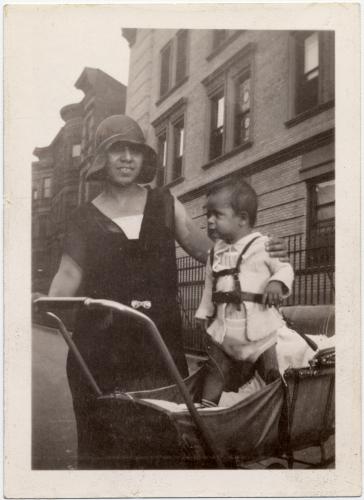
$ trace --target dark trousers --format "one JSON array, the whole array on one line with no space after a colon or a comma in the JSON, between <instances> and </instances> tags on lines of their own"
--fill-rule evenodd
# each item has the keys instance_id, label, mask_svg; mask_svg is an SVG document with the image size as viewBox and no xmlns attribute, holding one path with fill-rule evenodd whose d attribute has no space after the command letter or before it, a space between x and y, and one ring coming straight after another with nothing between
<instances>
[{"instance_id":1,"label":"dark trousers","mask_svg":"<svg viewBox=\"0 0 364 500\"><path fill-rule=\"evenodd\" d=\"M267 385L280 377L275 345L266 350L254 363L247 361L238 361L233 359L224 352L219 345L209 339L207 349L209 357L208 364L208 370L205 378L202 395L202 399L217 405L223 391L232 391L237 392L240 387L250 380L256 371L257 371Z\"/></svg>"}]
</instances>

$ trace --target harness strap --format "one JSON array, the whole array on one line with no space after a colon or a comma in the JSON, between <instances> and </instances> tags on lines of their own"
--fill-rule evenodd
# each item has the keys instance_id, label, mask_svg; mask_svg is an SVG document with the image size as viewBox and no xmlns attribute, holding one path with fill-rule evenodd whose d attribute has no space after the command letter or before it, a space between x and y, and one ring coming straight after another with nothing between
<instances>
[{"instance_id":1,"label":"harness strap","mask_svg":"<svg viewBox=\"0 0 364 500\"><path fill-rule=\"evenodd\" d=\"M217 278L230 275L234 275L235 271L235 268L231 268L229 269L225 269L218 271L212 271L212 273L213 277Z\"/></svg>"},{"instance_id":2,"label":"harness strap","mask_svg":"<svg viewBox=\"0 0 364 500\"><path fill-rule=\"evenodd\" d=\"M244 301L252 302L262 304L263 294L248 292L243 291L239 293L235 290L228 292L217 291L212 294L212 299L215 304L228 303L233 303L238 305Z\"/></svg>"},{"instance_id":3,"label":"harness strap","mask_svg":"<svg viewBox=\"0 0 364 500\"><path fill-rule=\"evenodd\" d=\"M240 305L242 301L262 302L262 294L256 294L242 291L239 276L239 271L243 256L250 247L260 236L256 236L245 245L238 257L236 265L234 268L226 269L219 271L212 271L213 280L212 289L212 300L215 306L212 318L213 320L216 316L218 303L234 303L238 305L238 309L240 310ZM217 281L218 277L227 276L232 274L234 281L234 291L230 292L216 292ZM212 269L214 258L214 248L212 248L210 252L210 263ZM215 300L217 296L218 300ZM226 295L221 295L223 293ZM225 300L230 299L232 300Z\"/></svg>"}]
</instances>

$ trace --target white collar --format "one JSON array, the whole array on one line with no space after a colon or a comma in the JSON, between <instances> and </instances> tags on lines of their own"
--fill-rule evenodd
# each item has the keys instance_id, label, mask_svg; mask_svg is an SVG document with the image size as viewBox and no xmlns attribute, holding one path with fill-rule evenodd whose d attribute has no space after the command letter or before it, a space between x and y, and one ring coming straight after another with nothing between
<instances>
[{"instance_id":1,"label":"white collar","mask_svg":"<svg viewBox=\"0 0 364 500\"><path fill-rule=\"evenodd\" d=\"M249 242L257 237L259 237L263 235L259 232L253 232L243 237L234 243L230 244L220 239L219 239L215 245L214 251L215 255L218 254L222 253L228 250L232 251L236 251L238 252L242 250L244 246L246 246Z\"/></svg>"}]
</instances>

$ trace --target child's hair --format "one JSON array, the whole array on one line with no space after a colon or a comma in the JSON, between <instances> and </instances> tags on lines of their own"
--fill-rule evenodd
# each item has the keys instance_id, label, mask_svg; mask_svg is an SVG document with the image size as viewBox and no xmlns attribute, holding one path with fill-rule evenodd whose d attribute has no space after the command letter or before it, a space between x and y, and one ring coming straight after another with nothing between
<instances>
[{"instance_id":1,"label":"child's hair","mask_svg":"<svg viewBox=\"0 0 364 500\"><path fill-rule=\"evenodd\" d=\"M230 195L230 200L231 206L235 213L238 214L245 211L248 215L249 219L249 223L252 228L255 225L257 213L257 208L258 204L257 199L257 195L254 189L246 182L240 179L233 178L231 179L225 180L218 183L211 187L207 194L208 197L217 193L223 190L227 190Z\"/></svg>"}]
</instances>

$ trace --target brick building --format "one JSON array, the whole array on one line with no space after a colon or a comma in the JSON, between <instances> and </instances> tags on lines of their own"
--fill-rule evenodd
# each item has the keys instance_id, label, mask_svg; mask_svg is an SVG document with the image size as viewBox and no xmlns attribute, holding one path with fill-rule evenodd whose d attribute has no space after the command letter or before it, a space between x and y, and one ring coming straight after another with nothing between
<instances>
[{"instance_id":1,"label":"brick building","mask_svg":"<svg viewBox=\"0 0 364 500\"><path fill-rule=\"evenodd\" d=\"M80 204L93 198L98 194L100 186L96 183L85 182L85 175L93 159L94 151L94 138L96 129L99 123L105 118L111 115L124 113L126 104L126 87L122 84L110 76L99 69L85 68L74 86L83 91L85 96L82 102L83 111L82 120L82 136L80 144L80 164L79 169L80 177L78 197L78 203Z\"/></svg>"},{"instance_id":2,"label":"brick building","mask_svg":"<svg viewBox=\"0 0 364 500\"><path fill-rule=\"evenodd\" d=\"M44 283L48 280L50 247L49 236L50 228L51 200L51 185L53 174L53 160L51 148L36 148L33 153L39 160L32 162L32 271L33 289L43 291L44 289Z\"/></svg>"},{"instance_id":3,"label":"brick building","mask_svg":"<svg viewBox=\"0 0 364 500\"><path fill-rule=\"evenodd\" d=\"M85 68L74 86L86 94L81 102L64 106L59 113L65 123L49 146L35 149L33 153L39 160L32 163L33 209L32 215L33 227L32 237L33 253L33 289L39 291L47 291L50 281L56 270L59 261L66 224L67 217L79 204L95 196L101 187L96 183L85 183L85 173L93 158L94 150L94 136L97 125L107 116L125 112L126 87L116 80L99 69Z\"/></svg>"},{"instance_id":4,"label":"brick building","mask_svg":"<svg viewBox=\"0 0 364 500\"><path fill-rule=\"evenodd\" d=\"M169 186L201 227L206 227L203 207L206 191L212 183L225 176L237 175L251 183L259 195L257 229L287 238L296 270L296 287L292 301L302 303L333 302L334 182L334 33L329 31L310 32L234 30L181 30L123 29L123 36L128 40L131 50L126 112L138 121L146 132L147 138L158 150L160 166L157 183ZM191 311L196 304L193 292L187 308ZM191 261L180 259L181 266L191 267ZM180 272L188 282L192 275Z\"/></svg>"}]
</instances>

